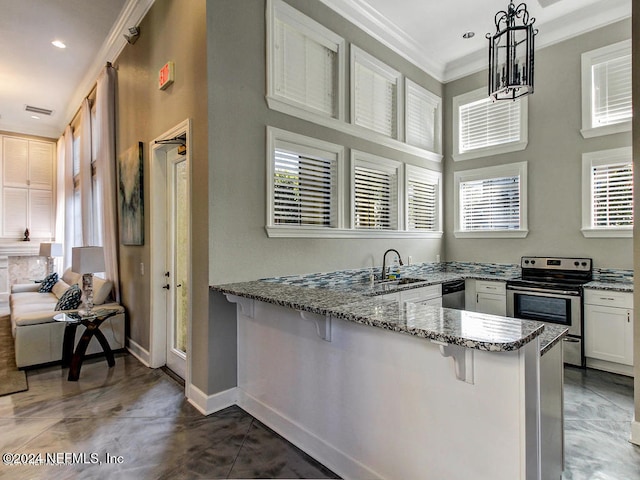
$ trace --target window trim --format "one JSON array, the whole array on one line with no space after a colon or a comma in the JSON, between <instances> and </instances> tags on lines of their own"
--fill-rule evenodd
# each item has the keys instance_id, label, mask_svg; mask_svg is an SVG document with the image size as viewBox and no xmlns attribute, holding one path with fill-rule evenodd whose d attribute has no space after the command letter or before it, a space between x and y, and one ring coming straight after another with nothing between
<instances>
[{"instance_id":1,"label":"window trim","mask_svg":"<svg viewBox=\"0 0 640 480\"><path fill-rule=\"evenodd\" d=\"M516 142L475 149L471 151L460 153L459 136L460 132L459 111L461 106L480 100L484 98L489 99L485 87L459 95L454 96L452 101L453 105L452 121L453 125L453 151L452 158L456 161L460 161L525 150L528 143L528 96L521 97L515 101L520 102L520 140Z\"/></svg>"},{"instance_id":2,"label":"window trim","mask_svg":"<svg viewBox=\"0 0 640 480\"><path fill-rule=\"evenodd\" d=\"M454 236L457 238L525 238L528 234L528 197L527 178L528 162L521 162L474 169L458 171L454 172ZM513 230L463 231L460 227L461 214L460 213L460 184L469 181L488 179L515 175L520 175L520 228Z\"/></svg>"},{"instance_id":3,"label":"window trim","mask_svg":"<svg viewBox=\"0 0 640 480\"><path fill-rule=\"evenodd\" d=\"M617 227L597 228L592 225L593 193L592 190L592 179L591 170L594 165L605 165L621 163L633 160L633 154L632 147L623 147L619 148L583 153L582 158L582 226L581 231L584 237L589 238L633 238L633 226L627 227Z\"/></svg>"},{"instance_id":4,"label":"window trim","mask_svg":"<svg viewBox=\"0 0 640 480\"><path fill-rule=\"evenodd\" d=\"M350 210L350 222L351 228L355 231L364 231L372 233L379 232L389 232L397 234L404 230L404 221L402 200L404 197L404 174L401 162L382 157L358 150L351 149L350 176L350 197L351 201ZM355 169L357 165L362 165L394 173L396 176L396 198L392 198L391 201L396 203L391 205L395 209L396 223L395 228L385 229L361 228L357 228L355 224Z\"/></svg>"},{"instance_id":5,"label":"window trim","mask_svg":"<svg viewBox=\"0 0 640 480\"><path fill-rule=\"evenodd\" d=\"M407 140L408 136L408 130L409 92L414 91L416 95L422 97L435 106L434 110L436 111L436 120L434 126L434 153L442 154L442 98L408 78L405 77L404 100L404 136L405 142L409 145L414 145ZM416 148L424 148L419 146Z\"/></svg>"},{"instance_id":6,"label":"window trim","mask_svg":"<svg viewBox=\"0 0 640 480\"><path fill-rule=\"evenodd\" d=\"M404 142L404 91L402 79L404 75L367 52L351 43L350 48L350 102L351 124L356 127L372 133L374 135L392 139L400 142ZM391 136L386 135L369 128L356 123L355 85L356 81L356 65L358 63L388 79L395 82L396 89L395 96L396 111L395 116L396 123L395 130Z\"/></svg>"},{"instance_id":7,"label":"window trim","mask_svg":"<svg viewBox=\"0 0 640 480\"><path fill-rule=\"evenodd\" d=\"M404 224L407 232L420 232L428 238L441 238L443 234L442 203L442 172L431 170L426 168L408 164L405 164L404 183ZM408 183L412 177L417 177L435 185L437 190L436 199L436 209L435 213L436 219L436 225L434 230L415 230L409 228L409 192Z\"/></svg>"},{"instance_id":8,"label":"window trim","mask_svg":"<svg viewBox=\"0 0 640 480\"><path fill-rule=\"evenodd\" d=\"M267 46L266 51L267 83L267 102L270 108L304 118L309 115L327 120L345 120L345 107L344 94L345 90L346 40L340 36L281 0L267 0L266 19L266 36ZM305 36L324 44L329 44L336 47L337 57L337 89L334 93L337 103L337 109L336 116L326 115L315 109L306 107L305 105L282 96L278 95L275 89L276 59L274 51L276 26L276 20L284 21L289 20L291 25L302 31Z\"/></svg>"},{"instance_id":9,"label":"window trim","mask_svg":"<svg viewBox=\"0 0 640 480\"><path fill-rule=\"evenodd\" d=\"M266 189L267 193L266 202L266 219L265 228L269 237L314 237L331 236L330 232L344 228L344 177L343 173L344 167L345 148L340 145L269 126L267 126L267 149L266 156L267 162ZM336 183L335 187L336 197L335 213L336 219L335 226L314 226L306 225L300 226L274 224L274 187L273 183L274 171L274 153L278 142L284 142L297 144L304 148L316 149L325 151L336 155Z\"/></svg>"},{"instance_id":10,"label":"window trim","mask_svg":"<svg viewBox=\"0 0 640 480\"><path fill-rule=\"evenodd\" d=\"M600 136L631 131L632 127L632 118L627 121L609 125L599 126L593 126L592 121L592 67L597 64L623 56L631 54L631 40L629 39L617 43L583 53L581 57L582 109L582 128L580 131L584 139Z\"/></svg>"}]
</instances>

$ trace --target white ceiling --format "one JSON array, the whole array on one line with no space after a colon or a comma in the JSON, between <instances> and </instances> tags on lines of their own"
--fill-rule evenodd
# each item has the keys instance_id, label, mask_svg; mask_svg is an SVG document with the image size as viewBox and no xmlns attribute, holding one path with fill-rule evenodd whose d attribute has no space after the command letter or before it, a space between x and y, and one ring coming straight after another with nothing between
<instances>
[{"instance_id":1,"label":"white ceiling","mask_svg":"<svg viewBox=\"0 0 640 480\"><path fill-rule=\"evenodd\" d=\"M137 25L154 0L0 0L0 130L58 138L78 107L83 96L87 94L105 62L114 60L125 44L122 34L131 26ZM495 13L507 8L508 0L313 0L321 1L344 16L439 80L446 82L484 68L486 61L486 34L495 30L493 22ZM537 47L545 46L630 16L632 0L528 0L528 9L538 28ZM27 104L53 110L51 117L42 116L37 120L24 110ZM62 40L68 48L60 50L50 44L55 39ZM462 39L462 33L471 30L476 36L469 40Z\"/></svg>"}]
</instances>

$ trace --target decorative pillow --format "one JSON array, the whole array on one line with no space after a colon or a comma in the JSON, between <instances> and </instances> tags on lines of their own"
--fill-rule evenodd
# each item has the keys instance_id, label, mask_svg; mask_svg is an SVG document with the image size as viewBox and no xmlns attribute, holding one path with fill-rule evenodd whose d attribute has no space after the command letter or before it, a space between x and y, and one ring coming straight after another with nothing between
<instances>
[{"instance_id":1,"label":"decorative pillow","mask_svg":"<svg viewBox=\"0 0 640 480\"><path fill-rule=\"evenodd\" d=\"M82 279L82 275L78 273L72 271L70 267L63 273L62 277L62 281L63 280L69 285L77 284L81 284Z\"/></svg>"},{"instance_id":2,"label":"decorative pillow","mask_svg":"<svg viewBox=\"0 0 640 480\"><path fill-rule=\"evenodd\" d=\"M99 305L103 304L109 296L113 287L112 282L99 277L94 275L93 280L93 301L94 305Z\"/></svg>"},{"instance_id":3,"label":"decorative pillow","mask_svg":"<svg viewBox=\"0 0 640 480\"><path fill-rule=\"evenodd\" d=\"M51 291L59 300L63 295L69 288L70 286L63 280L58 280L58 281L53 287Z\"/></svg>"},{"instance_id":4,"label":"decorative pillow","mask_svg":"<svg viewBox=\"0 0 640 480\"><path fill-rule=\"evenodd\" d=\"M67 310L72 310L77 309L81 302L81 291L78 285L73 285L67 289L67 290L62 296L57 303L54 310L58 311Z\"/></svg>"},{"instance_id":5,"label":"decorative pillow","mask_svg":"<svg viewBox=\"0 0 640 480\"><path fill-rule=\"evenodd\" d=\"M58 274L55 272L46 276L42 282L40 287L39 289L39 293L49 293L58 280Z\"/></svg>"}]
</instances>

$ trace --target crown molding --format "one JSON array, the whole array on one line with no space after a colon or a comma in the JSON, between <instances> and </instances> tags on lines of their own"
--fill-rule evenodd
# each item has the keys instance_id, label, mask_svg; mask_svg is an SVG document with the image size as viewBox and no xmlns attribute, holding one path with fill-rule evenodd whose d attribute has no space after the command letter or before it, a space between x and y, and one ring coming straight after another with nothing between
<instances>
[{"instance_id":1,"label":"crown molding","mask_svg":"<svg viewBox=\"0 0 640 480\"><path fill-rule=\"evenodd\" d=\"M127 0L120 14L116 20L103 44L76 90L67 108L66 114L64 118L64 125L70 123L79 108L83 98L90 92L96 82L97 78L107 62L114 62L127 44L127 42L123 35L128 32L128 28L132 26L138 26L156 0Z\"/></svg>"},{"instance_id":2,"label":"crown molding","mask_svg":"<svg viewBox=\"0 0 640 480\"><path fill-rule=\"evenodd\" d=\"M419 44L410 36L375 9L365 0L319 0L324 4L380 42L440 82L443 82L445 67L443 63L435 61L426 54L424 46Z\"/></svg>"}]
</instances>

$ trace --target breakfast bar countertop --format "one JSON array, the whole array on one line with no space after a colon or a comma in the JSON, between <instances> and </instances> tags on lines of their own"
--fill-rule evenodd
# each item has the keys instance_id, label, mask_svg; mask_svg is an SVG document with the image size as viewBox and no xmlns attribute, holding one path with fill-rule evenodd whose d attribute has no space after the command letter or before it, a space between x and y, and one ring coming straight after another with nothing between
<instances>
[{"instance_id":1,"label":"breakfast bar countertop","mask_svg":"<svg viewBox=\"0 0 640 480\"><path fill-rule=\"evenodd\" d=\"M544 332L545 326L538 322L508 318L486 314L409 303L403 304L397 301L386 300L381 297L366 297L361 293L352 293L325 288L315 288L260 281L247 282L213 286L212 290L231 295L248 298L281 306L322 315L328 315L348 321L363 324L449 344L453 344L473 349L496 352L518 350ZM546 345L555 342L561 333L556 332L547 339Z\"/></svg>"}]
</instances>

